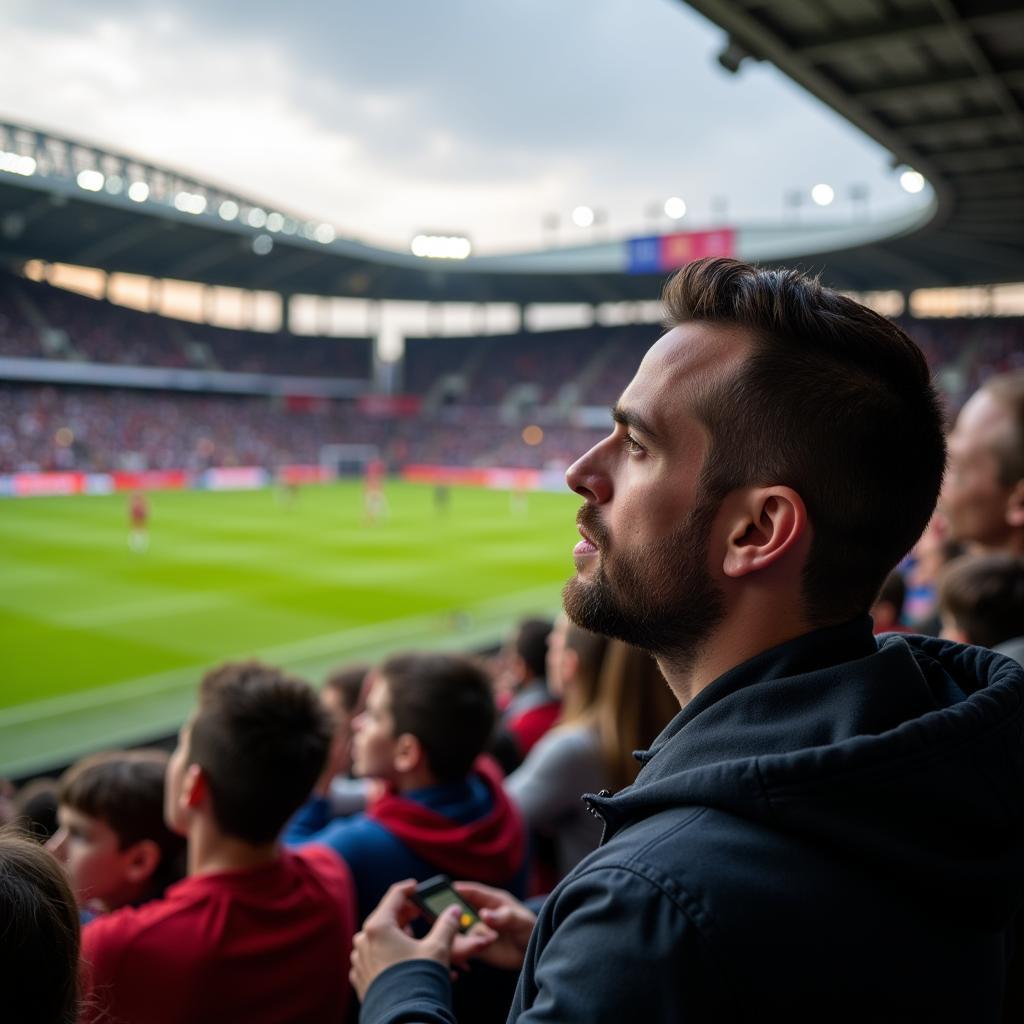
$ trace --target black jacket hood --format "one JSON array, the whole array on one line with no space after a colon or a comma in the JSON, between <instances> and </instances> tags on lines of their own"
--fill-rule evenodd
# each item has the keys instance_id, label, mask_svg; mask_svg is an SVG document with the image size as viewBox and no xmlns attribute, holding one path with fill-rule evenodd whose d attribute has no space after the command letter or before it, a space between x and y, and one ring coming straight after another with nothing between
<instances>
[{"instance_id":1,"label":"black jacket hood","mask_svg":"<svg viewBox=\"0 0 1024 1024\"><path fill-rule=\"evenodd\" d=\"M920 636L873 635L867 616L846 624L822 629L764 652L724 674L688 704L640 758L644 765L635 784L613 797L592 797L589 801L607 822L605 841L625 824L686 803L714 808L827 849L890 881L898 878L909 897L923 900L964 924L987 928L1005 926L1024 898L1024 670L1011 660L983 649Z\"/></svg>"}]
</instances>

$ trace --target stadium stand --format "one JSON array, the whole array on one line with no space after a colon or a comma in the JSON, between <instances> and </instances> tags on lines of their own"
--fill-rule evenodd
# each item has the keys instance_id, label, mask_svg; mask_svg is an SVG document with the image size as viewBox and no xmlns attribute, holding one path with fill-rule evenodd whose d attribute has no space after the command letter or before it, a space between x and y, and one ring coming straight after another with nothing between
<instances>
[{"instance_id":1,"label":"stadium stand","mask_svg":"<svg viewBox=\"0 0 1024 1024\"><path fill-rule=\"evenodd\" d=\"M202 469L215 466L317 464L325 444L375 445L394 469L406 464L435 464L460 467L563 468L600 436L602 410L611 406L638 364L656 328L638 325L481 337L408 339L404 377L419 413L394 419L363 416L357 401L293 396L240 396L198 392L8 382L0 385L0 471ZM127 309L32 282L0 278L0 368L4 357L68 363L88 359L95 369L124 364L154 368L215 368L231 373L347 377L365 380L369 392L370 346L364 339L301 338L194 325ZM920 343L954 412L989 375L1024 366L1024 318L918 319L903 317L899 321ZM531 423L543 427L538 444L525 444L520 432Z\"/></svg>"},{"instance_id":2,"label":"stadium stand","mask_svg":"<svg viewBox=\"0 0 1024 1024\"><path fill-rule=\"evenodd\" d=\"M127 309L47 285L5 276L0 282L0 356L85 361L99 364L218 370L229 372L369 379L371 370L371 347L368 340L272 335L193 324Z\"/></svg>"}]
</instances>

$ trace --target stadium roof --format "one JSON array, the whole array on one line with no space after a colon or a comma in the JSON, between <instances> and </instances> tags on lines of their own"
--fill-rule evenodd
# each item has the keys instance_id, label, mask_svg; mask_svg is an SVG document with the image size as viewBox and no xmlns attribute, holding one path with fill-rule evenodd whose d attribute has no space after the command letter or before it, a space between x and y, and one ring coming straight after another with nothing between
<instances>
[{"instance_id":1,"label":"stadium roof","mask_svg":"<svg viewBox=\"0 0 1024 1024\"><path fill-rule=\"evenodd\" d=\"M737 243L739 256L821 270L829 284L863 290L1024 280L1024 9L1017 0L983 0L961 14L950 0L848 0L828 4L810 0L689 0L692 6L726 30L730 38L720 62L735 71L747 57L766 59L892 152L894 163L910 165L928 177L935 200L895 222L817 228L740 226ZM664 274L628 274L627 242L452 261L430 260L337 237L331 225L311 223L184 174L84 143L24 127L0 124L0 258L82 264L108 270L255 289L360 297L435 301L592 302L657 297Z\"/></svg>"},{"instance_id":2,"label":"stadium roof","mask_svg":"<svg viewBox=\"0 0 1024 1024\"><path fill-rule=\"evenodd\" d=\"M889 150L895 162L908 164L925 175L937 194L936 216L924 229L895 240L816 256L831 281L855 287L904 286L984 283L1024 279L1024 7L1019 0L846 0L828 3L805 0L688 0L688 4L725 29L731 39L719 62L735 71L745 57L767 60Z\"/></svg>"}]
</instances>

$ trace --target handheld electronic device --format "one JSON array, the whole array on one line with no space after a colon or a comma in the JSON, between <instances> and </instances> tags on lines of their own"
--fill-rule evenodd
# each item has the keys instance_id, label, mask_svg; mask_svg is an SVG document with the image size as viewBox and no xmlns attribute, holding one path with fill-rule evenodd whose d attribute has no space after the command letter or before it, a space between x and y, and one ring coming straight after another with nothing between
<instances>
[{"instance_id":1,"label":"handheld electronic device","mask_svg":"<svg viewBox=\"0 0 1024 1024\"><path fill-rule=\"evenodd\" d=\"M451 879L445 875L437 875L418 884L411 898L432 924L449 906L456 905L460 908L459 930L463 933L468 932L480 919L477 910L454 890Z\"/></svg>"}]
</instances>

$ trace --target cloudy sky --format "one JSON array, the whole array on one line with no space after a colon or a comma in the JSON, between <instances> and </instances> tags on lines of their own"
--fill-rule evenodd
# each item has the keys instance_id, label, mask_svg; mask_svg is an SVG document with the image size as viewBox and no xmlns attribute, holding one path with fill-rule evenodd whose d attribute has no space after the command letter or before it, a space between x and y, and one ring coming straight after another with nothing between
<instances>
[{"instance_id":1,"label":"cloudy sky","mask_svg":"<svg viewBox=\"0 0 1024 1024\"><path fill-rule=\"evenodd\" d=\"M778 219L786 191L825 181L837 188L836 205L813 216L848 217L850 185L866 184L876 213L906 204L884 152L768 66L749 63L734 77L715 63L724 35L678 0L254 0L242 4L211 0L53 0L3 0L5 71L0 78L0 118L35 125L179 168L290 212L334 222L342 234L403 249L417 231L466 232L481 253L540 245L545 215L560 214L562 242L586 241L586 233L567 224L571 209L582 202L606 211L611 234L644 232L650 205L674 194L687 200L691 228L708 219L715 196L726 200L730 220Z\"/></svg>"}]
</instances>

